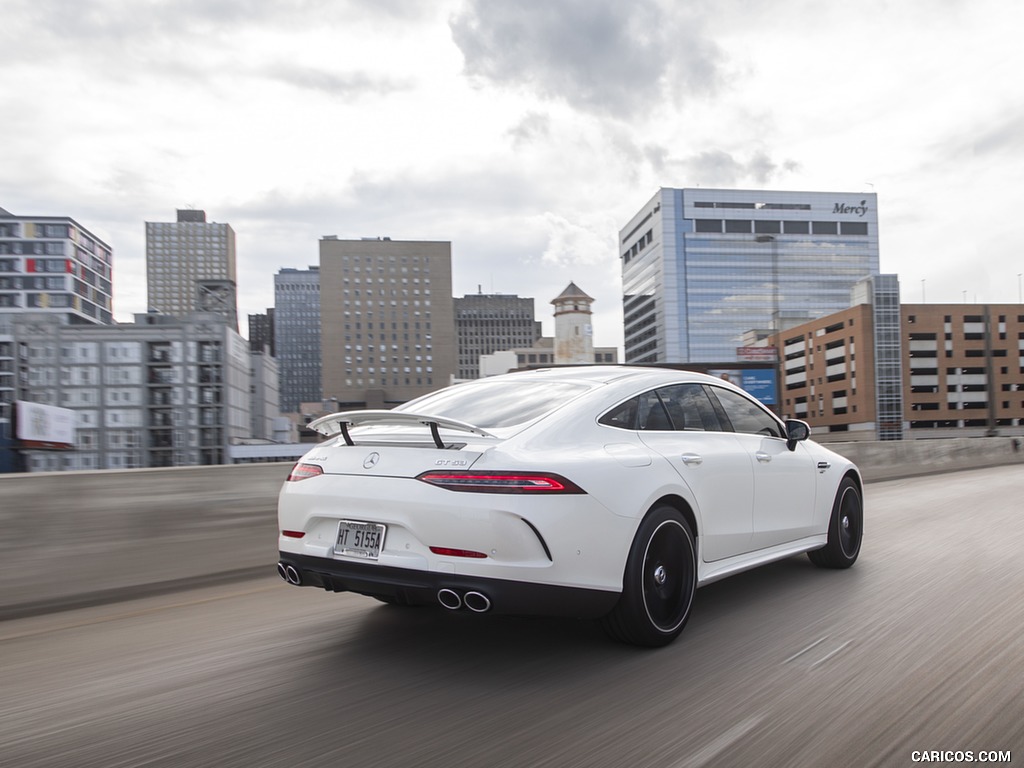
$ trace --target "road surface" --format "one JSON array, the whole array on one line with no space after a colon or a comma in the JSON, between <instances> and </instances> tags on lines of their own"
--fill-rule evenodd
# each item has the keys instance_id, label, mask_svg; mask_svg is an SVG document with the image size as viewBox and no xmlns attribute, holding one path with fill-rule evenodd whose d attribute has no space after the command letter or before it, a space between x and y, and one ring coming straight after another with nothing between
<instances>
[{"instance_id":1,"label":"road surface","mask_svg":"<svg viewBox=\"0 0 1024 768\"><path fill-rule=\"evenodd\" d=\"M675 644L656 651L611 644L593 623L486 616L387 606L366 598L290 587L276 577L0 623L0 763L12 766L288 766L496 766L695 768L701 766L912 766L918 752L949 751L1024 760L1024 469L1005 467L868 485L866 532L860 561L849 571L821 571L800 556L700 589L689 626Z\"/></svg>"}]
</instances>

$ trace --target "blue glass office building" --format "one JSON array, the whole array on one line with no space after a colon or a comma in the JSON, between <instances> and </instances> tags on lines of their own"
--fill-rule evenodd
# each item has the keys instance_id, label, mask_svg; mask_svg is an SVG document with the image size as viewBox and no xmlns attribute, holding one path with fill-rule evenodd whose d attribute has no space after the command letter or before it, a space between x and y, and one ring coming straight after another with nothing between
<instances>
[{"instance_id":1,"label":"blue glass office building","mask_svg":"<svg viewBox=\"0 0 1024 768\"><path fill-rule=\"evenodd\" d=\"M624 295L625 359L626 363L680 363L736 361L737 349L776 330L849 307L851 287L863 278L879 274L877 199L876 194L684 188L662 188L619 233Z\"/></svg>"},{"instance_id":2,"label":"blue glass office building","mask_svg":"<svg viewBox=\"0 0 1024 768\"><path fill-rule=\"evenodd\" d=\"M279 387L280 409L282 413L298 412L303 402L321 402L323 397L322 383L320 274L318 265L305 270L283 267L274 277L275 304L274 309L274 344L279 366Z\"/></svg>"}]
</instances>

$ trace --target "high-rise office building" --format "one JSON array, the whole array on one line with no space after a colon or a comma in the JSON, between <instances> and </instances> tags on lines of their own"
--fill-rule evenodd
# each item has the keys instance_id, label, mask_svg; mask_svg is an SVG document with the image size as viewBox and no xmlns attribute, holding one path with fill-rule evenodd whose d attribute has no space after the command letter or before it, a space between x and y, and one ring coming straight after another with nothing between
<instances>
[{"instance_id":1,"label":"high-rise office building","mask_svg":"<svg viewBox=\"0 0 1024 768\"><path fill-rule=\"evenodd\" d=\"M13 215L0 207L0 313L40 312L59 316L69 324L112 324L112 248L69 217L33 216Z\"/></svg>"},{"instance_id":2,"label":"high-rise office building","mask_svg":"<svg viewBox=\"0 0 1024 768\"><path fill-rule=\"evenodd\" d=\"M311 266L306 270L282 268L274 278L275 304L273 312L273 346L279 365L280 387L280 410L284 413L294 413L299 411L301 403L322 400L321 363L320 271L318 266Z\"/></svg>"},{"instance_id":3,"label":"high-rise office building","mask_svg":"<svg viewBox=\"0 0 1024 768\"><path fill-rule=\"evenodd\" d=\"M535 320L534 299L514 295L477 293L454 299L455 326L458 345L458 379L475 379L480 377L480 357L495 352L530 347L541 335L541 323Z\"/></svg>"},{"instance_id":4,"label":"high-rise office building","mask_svg":"<svg viewBox=\"0 0 1024 768\"><path fill-rule=\"evenodd\" d=\"M457 368L451 272L451 242L393 241L389 239L345 240L327 237L320 241L321 296L330 296L330 301L321 303L322 331L323 397L341 407L388 408L450 384ZM279 337L279 352L283 345Z\"/></svg>"},{"instance_id":5,"label":"high-rise office building","mask_svg":"<svg viewBox=\"0 0 1024 768\"><path fill-rule=\"evenodd\" d=\"M177 222L146 222L147 295L148 309L174 316L183 316L194 311L210 311L223 315L237 332L236 269L236 249L235 234L230 225L206 221L206 213L202 210L177 210Z\"/></svg>"},{"instance_id":6,"label":"high-rise office building","mask_svg":"<svg viewBox=\"0 0 1024 768\"><path fill-rule=\"evenodd\" d=\"M266 349L272 357L276 357L276 348L274 342L274 308L267 308L266 313L252 314L248 315L250 349L253 354L263 353Z\"/></svg>"},{"instance_id":7,"label":"high-rise office building","mask_svg":"<svg viewBox=\"0 0 1024 768\"><path fill-rule=\"evenodd\" d=\"M879 274L877 197L872 193L795 192L662 187L619 233L623 281L624 347L626 363L729 362L737 359L736 351L753 330L759 339L791 325L848 307L851 287L863 278Z\"/></svg>"}]
</instances>

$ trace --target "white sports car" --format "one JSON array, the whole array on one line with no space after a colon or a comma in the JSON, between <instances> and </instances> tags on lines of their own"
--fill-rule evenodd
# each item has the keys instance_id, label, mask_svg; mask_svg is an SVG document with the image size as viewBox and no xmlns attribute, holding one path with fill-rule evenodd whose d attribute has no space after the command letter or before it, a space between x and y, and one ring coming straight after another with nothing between
<instances>
[{"instance_id":1,"label":"white sports car","mask_svg":"<svg viewBox=\"0 0 1024 768\"><path fill-rule=\"evenodd\" d=\"M863 526L862 479L853 463L807 439L811 430L804 421L782 421L736 386L704 374L659 368L584 366L519 372L452 386L386 411L351 411L328 415L309 424L331 438L313 447L293 468L279 495L279 573L292 584L359 593L398 605L435 604L451 610L598 618L612 638L639 645L658 646L671 642L686 625L696 587L741 571L805 551L818 566L846 569L858 558Z\"/></svg>"}]
</instances>

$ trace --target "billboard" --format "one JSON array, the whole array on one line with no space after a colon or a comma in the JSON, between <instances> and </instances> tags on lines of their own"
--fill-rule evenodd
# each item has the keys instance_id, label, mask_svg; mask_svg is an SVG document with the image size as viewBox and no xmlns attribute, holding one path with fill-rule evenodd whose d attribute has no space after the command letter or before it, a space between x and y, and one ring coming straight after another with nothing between
<instances>
[{"instance_id":1,"label":"billboard","mask_svg":"<svg viewBox=\"0 0 1024 768\"><path fill-rule=\"evenodd\" d=\"M775 368L709 368L707 373L739 386L766 406L770 407L778 405Z\"/></svg>"},{"instance_id":2,"label":"billboard","mask_svg":"<svg viewBox=\"0 0 1024 768\"><path fill-rule=\"evenodd\" d=\"M75 414L74 410L25 401L15 401L14 418L14 437L21 442L20 449L73 449L75 436Z\"/></svg>"},{"instance_id":3,"label":"billboard","mask_svg":"<svg viewBox=\"0 0 1024 768\"><path fill-rule=\"evenodd\" d=\"M740 347L736 349L737 360L748 362L765 362L774 363L778 361L778 351L776 347L772 346L764 347Z\"/></svg>"}]
</instances>

